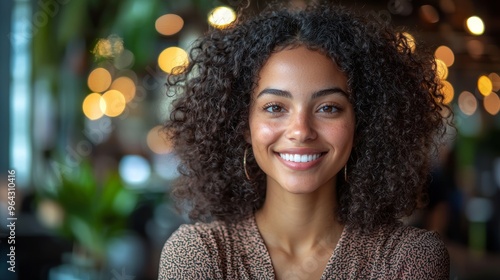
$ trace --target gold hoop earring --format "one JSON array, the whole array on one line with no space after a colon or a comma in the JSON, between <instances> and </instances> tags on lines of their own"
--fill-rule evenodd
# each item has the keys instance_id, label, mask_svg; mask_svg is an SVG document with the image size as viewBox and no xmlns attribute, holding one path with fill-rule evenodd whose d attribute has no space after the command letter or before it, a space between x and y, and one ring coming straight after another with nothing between
<instances>
[{"instance_id":1,"label":"gold hoop earring","mask_svg":"<svg viewBox=\"0 0 500 280\"><path fill-rule=\"evenodd\" d=\"M248 151L248 147L246 147L244 151L243 163L244 169L245 174L247 179L249 180L247 181L251 181L249 174L247 170L246 161Z\"/></svg>"},{"instance_id":2,"label":"gold hoop earring","mask_svg":"<svg viewBox=\"0 0 500 280\"><path fill-rule=\"evenodd\" d=\"M347 163L344 168L344 179L346 183L347 181Z\"/></svg>"}]
</instances>

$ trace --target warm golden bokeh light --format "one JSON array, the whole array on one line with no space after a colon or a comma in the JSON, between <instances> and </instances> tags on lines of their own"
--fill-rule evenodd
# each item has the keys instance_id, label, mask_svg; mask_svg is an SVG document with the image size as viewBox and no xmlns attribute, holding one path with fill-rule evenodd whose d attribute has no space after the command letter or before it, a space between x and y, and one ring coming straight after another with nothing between
<instances>
[{"instance_id":1,"label":"warm golden bokeh light","mask_svg":"<svg viewBox=\"0 0 500 280\"><path fill-rule=\"evenodd\" d=\"M466 25L467 29L471 34L476 35L480 35L484 33L484 28L485 30L484 24L481 18L477 16L470 16L466 21Z\"/></svg>"},{"instance_id":2,"label":"warm golden bokeh light","mask_svg":"<svg viewBox=\"0 0 500 280\"><path fill-rule=\"evenodd\" d=\"M449 67L453 65L455 57L453 52L449 47L442 45L437 48L435 52L435 57L440 60L444 62L447 67Z\"/></svg>"},{"instance_id":3,"label":"warm golden bokeh light","mask_svg":"<svg viewBox=\"0 0 500 280\"><path fill-rule=\"evenodd\" d=\"M117 90L122 93L124 97L126 102L128 102L132 100L135 96L136 90L136 86L134 82L131 78L123 76L114 80L112 84L111 85L110 89L115 90Z\"/></svg>"},{"instance_id":4,"label":"warm golden bokeh light","mask_svg":"<svg viewBox=\"0 0 500 280\"><path fill-rule=\"evenodd\" d=\"M106 115L110 117L115 117L120 115L125 109L126 103L124 95L120 92L116 90L109 90L102 95L102 100L100 104L101 105L101 109L104 113Z\"/></svg>"},{"instance_id":5,"label":"warm golden bokeh light","mask_svg":"<svg viewBox=\"0 0 500 280\"><path fill-rule=\"evenodd\" d=\"M437 11L433 6L429 5L424 5L420 7L419 12L420 17L425 21L431 23L437 23L439 20L439 15Z\"/></svg>"},{"instance_id":6,"label":"warm golden bokeh light","mask_svg":"<svg viewBox=\"0 0 500 280\"><path fill-rule=\"evenodd\" d=\"M472 93L467 91L464 91L459 95L458 100L458 104L461 111L466 115L472 115L476 112L477 108L477 100Z\"/></svg>"},{"instance_id":7,"label":"warm golden bokeh light","mask_svg":"<svg viewBox=\"0 0 500 280\"><path fill-rule=\"evenodd\" d=\"M64 220L64 210L59 203L52 200L47 199L43 199L37 203L37 211L36 215L41 223L48 228L52 229L56 229L60 227Z\"/></svg>"},{"instance_id":8,"label":"warm golden bokeh light","mask_svg":"<svg viewBox=\"0 0 500 280\"><path fill-rule=\"evenodd\" d=\"M493 91L497 91L500 90L500 76L496 73L493 72L488 75L488 76L492 82L493 87Z\"/></svg>"},{"instance_id":9,"label":"warm golden bokeh light","mask_svg":"<svg viewBox=\"0 0 500 280\"><path fill-rule=\"evenodd\" d=\"M105 39L100 39L97 43L94 49L94 55L98 56L99 57L108 57L113 55L111 43L109 40Z\"/></svg>"},{"instance_id":10,"label":"warm golden bokeh light","mask_svg":"<svg viewBox=\"0 0 500 280\"><path fill-rule=\"evenodd\" d=\"M92 120L96 120L102 117L104 113L103 112L101 105L102 98L100 94L98 93L91 93L84 99L82 107L84 115L89 119ZM105 106L104 109L105 111Z\"/></svg>"},{"instance_id":11,"label":"warm golden bokeh light","mask_svg":"<svg viewBox=\"0 0 500 280\"><path fill-rule=\"evenodd\" d=\"M172 148L170 141L168 140L164 130L162 126L156 126L149 131L147 135L147 144L148 146L151 150L152 151L157 154L165 154L171 152Z\"/></svg>"},{"instance_id":12,"label":"warm golden bokeh light","mask_svg":"<svg viewBox=\"0 0 500 280\"><path fill-rule=\"evenodd\" d=\"M411 50L411 52L414 52L416 47L415 40L413 36L411 34L407 32L404 32L401 34L407 38L407 43Z\"/></svg>"},{"instance_id":13,"label":"warm golden bokeh light","mask_svg":"<svg viewBox=\"0 0 500 280\"><path fill-rule=\"evenodd\" d=\"M448 104L453 100L454 96L454 89L451 83L445 80L444 80L442 81L441 82L443 87L441 88L441 92L444 96L443 104Z\"/></svg>"},{"instance_id":14,"label":"warm golden bokeh light","mask_svg":"<svg viewBox=\"0 0 500 280\"><path fill-rule=\"evenodd\" d=\"M170 36L168 35L173 35L180 31L183 27L184 23L183 19L179 16L175 14L166 14L161 16L156 20L155 25L157 32L163 35Z\"/></svg>"},{"instance_id":15,"label":"warm golden bokeh light","mask_svg":"<svg viewBox=\"0 0 500 280\"><path fill-rule=\"evenodd\" d=\"M105 57L103 58L115 57L121 54L124 49L123 39L117 35L113 34L113 35L108 36L108 38L99 39L94 48L93 52L96 57Z\"/></svg>"},{"instance_id":16,"label":"warm golden bokeh light","mask_svg":"<svg viewBox=\"0 0 500 280\"><path fill-rule=\"evenodd\" d=\"M186 66L188 63L188 53L181 48L177 47L169 47L161 52L158 59L158 63L161 69L167 73L171 73L175 67L182 66ZM172 73L175 74L177 73Z\"/></svg>"},{"instance_id":17,"label":"warm golden bokeh light","mask_svg":"<svg viewBox=\"0 0 500 280\"><path fill-rule=\"evenodd\" d=\"M438 76L441 80L445 80L448 76L448 69L446 65L443 61L439 59L435 59L436 63L436 68L437 66L436 72Z\"/></svg>"},{"instance_id":18,"label":"warm golden bokeh light","mask_svg":"<svg viewBox=\"0 0 500 280\"><path fill-rule=\"evenodd\" d=\"M486 96L490 95L493 89L493 85L491 80L490 80L488 76L482 75L484 76L479 77L478 81L477 82L477 87L480 93L484 96Z\"/></svg>"},{"instance_id":19,"label":"warm golden bokeh light","mask_svg":"<svg viewBox=\"0 0 500 280\"><path fill-rule=\"evenodd\" d=\"M484 98L483 103L485 109L488 113L492 115L496 115L500 110L500 99L498 95L496 93L492 92L492 93Z\"/></svg>"},{"instance_id":20,"label":"warm golden bokeh light","mask_svg":"<svg viewBox=\"0 0 500 280\"><path fill-rule=\"evenodd\" d=\"M212 10L209 14L208 21L211 26L218 28L222 28L232 23L236 18L236 14L234 10L229 7L224 6L220 6Z\"/></svg>"},{"instance_id":21,"label":"warm golden bokeh light","mask_svg":"<svg viewBox=\"0 0 500 280\"><path fill-rule=\"evenodd\" d=\"M108 89L111 83L112 79L110 72L107 69L103 68L96 68L89 74L88 81L88 86L91 91L96 92L103 92Z\"/></svg>"}]
</instances>

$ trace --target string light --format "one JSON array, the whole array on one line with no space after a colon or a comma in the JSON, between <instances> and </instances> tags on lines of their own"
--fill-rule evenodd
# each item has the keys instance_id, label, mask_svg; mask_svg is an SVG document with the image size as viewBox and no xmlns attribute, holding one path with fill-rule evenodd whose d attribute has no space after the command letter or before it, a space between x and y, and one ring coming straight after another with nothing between
<instances>
[{"instance_id":1,"label":"string light","mask_svg":"<svg viewBox=\"0 0 500 280\"><path fill-rule=\"evenodd\" d=\"M128 102L132 100L135 96L136 90L136 86L134 82L131 78L123 76L114 80L112 84L111 85L110 89L116 90L122 93L125 98L125 101Z\"/></svg>"},{"instance_id":2,"label":"string light","mask_svg":"<svg viewBox=\"0 0 500 280\"><path fill-rule=\"evenodd\" d=\"M234 10L229 7L224 6L220 6L212 10L209 14L208 21L211 26L218 28L223 28L232 23L236 18L236 14Z\"/></svg>"},{"instance_id":3,"label":"string light","mask_svg":"<svg viewBox=\"0 0 500 280\"><path fill-rule=\"evenodd\" d=\"M444 62L447 67L451 67L453 65L455 57L453 52L449 47L442 45L437 48L435 52L435 57L440 60Z\"/></svg>"},{"instance_id":4,"label":"string light","mask_svg":"<svg viewBox=\"0 0 500 280\"><path fill-rule=\"evenodd\" d=\"M472 115L476 112L477 108L477 100L472 93L467 91L464 91L459 95L458 100L458 104L461 111L466 115Z\"/></svg>"},{"instance_id":5,"label":"string light","mask_svg":"<svg viewBox=\"0 0 500 280\"><path fill-rule=\"evenodd\" d=\"M485 109L488 113L492 115L496 115L500 110L500 99L498 95L496 93L492 92L490 95L486 96L483 100L483 104Z\"/></svg>"},{"instance_id":6,"label":"string light","mask_svg":"<svg viewBox=\"0 0 500 280\"><path fill-rule=\"evenodd\" d=\"M445 80L448 76L448 69L446 65L446 63L439 59L435 59L436 63L436 67L437 67L436 71L438 76L441 80Z\"/></svg>"},{"instance_id":7,"label":"string light","mask_svg":"<svg viewBox=\"0 0 500 280\"><path fill-rule=\"evenodd\" d=\"M482 75L484 76L480 76L477 82L477 87L479 91L483 96L487 96L490 95L493 89L493 85L491 80L490 80L488 76Z\"/></svg>"},{"instance_id":8,"label":"string light","mask_svg":"<svg viewBox=\"0 0 500 280\"><path fill-rule=\"evenodd\" d=\"M173 35L177 33L182 29L184 24L184 20L179 16L175 14L168 14L160 16L155 23L155 27L158 33L159 33L166 36Z\"/></svg>"},{"instance_id":9,"label":"string light","mask_svg":"<svg viewBox=\"0 0 500 280\"><path fill-rule=\"evenodd\" d=\"M101 107L101 109L104 113L106 115L110 117L114 117L118 116L124 111L126 104L125 98L122 93L116 90L110 90L108 91L102 95L102 98L100 103Z\"/></svg>"},{"instance_id":10,"label":"string light","mask_svg":"<svg viewBox=\"0 0 500 280\"><path fill-rule=\"evenodd\" d=\"M445 80L442 80L441 83L442 83L442 87L441 92L444 96L443 104L448 104L453 100L454 96L454 90L453 85L449 82Z\"/></svg>"},{"instance_id":11,"label":"string light","mask_svg":"<svg viewBox=\"0 0 500 280\"><path fill-rule=\"evenodd\" d=\"M188 63L188 53L181 48L177 47L169 47L161 52L158 59L158 63L161 69L167 73L177 74L171 72L177 67L182 66L186 66Z\"/></svg>"},{"instance_id":12,"label":"string light","mask_svg":"<svg viewBox=\"0 0 500 280\"><path fill-rule=\"evenodd\" d=\"M479 35L483 34L485 29L484 24L481 18L477 16L470 16L466 21L466 25L467 29L471 34L475 35Z\"/></svg>"},{"instance_id":13,"label":"string light","mask_svg":"<svg viewBox=\"0 0 500 280\"><path fill-rule=\"evenodd\" d=\"M107 69L100 67L95 69L89 74L87 83L90 90L94 92L103 92L108 89L111 84L112 78L110 73Z\"/></svg>"},{"instance_id":14,"label":"string light","mask_svg":"<svg viewBox=\"0 0 500 280\"><path fill-rule=\"evenodd\" d=\"M104 113L103 108L106 109L104 103L104 107L101 106L102 100L102 96L98 93L92 93L88 95L87 95L83 102L82 106L83 112L86 117L91 120L96 120L102 117Z\"/></svg>"}]
</instances>

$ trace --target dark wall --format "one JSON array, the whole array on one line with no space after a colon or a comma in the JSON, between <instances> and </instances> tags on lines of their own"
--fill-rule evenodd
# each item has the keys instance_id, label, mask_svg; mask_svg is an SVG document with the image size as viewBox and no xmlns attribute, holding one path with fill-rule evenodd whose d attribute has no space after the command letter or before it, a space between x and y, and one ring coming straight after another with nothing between
<instances>
[{"instance_id":1,"label":"dark wall","mask_svg":"<svg viewBox=\"0 0 500 280\"><path fill-rule=\"evenodd\" d=\"M0 174L4 174L10 166L9 158L10 118L9 110L10 98L10 71L11 43L9 39L9 35L11 32L11 16L13 0L2 0L0 3L0 69Z\"/></svg>"}]
</instances>

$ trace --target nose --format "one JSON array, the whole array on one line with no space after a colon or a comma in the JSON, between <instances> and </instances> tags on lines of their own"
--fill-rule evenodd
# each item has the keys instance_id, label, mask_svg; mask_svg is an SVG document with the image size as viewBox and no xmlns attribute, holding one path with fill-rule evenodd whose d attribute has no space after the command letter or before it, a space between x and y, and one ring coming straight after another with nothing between
<instances>
[{"instance_id":1,"label":"nose","mask_svg":"<svg viewBox=\"0 0 500 280\"><path fill-rule=\"evenodd\" d=\"M317 133L314 127L312 117L306 112L298 112L290 116L289 123L287 129L286 137L291 140L295 142L299 142L300 143L310 141L316 139Z\"/></svg>"}]
</instances>

